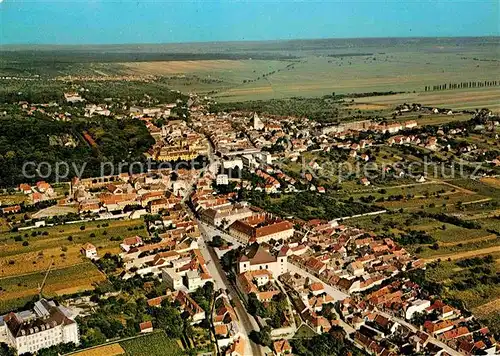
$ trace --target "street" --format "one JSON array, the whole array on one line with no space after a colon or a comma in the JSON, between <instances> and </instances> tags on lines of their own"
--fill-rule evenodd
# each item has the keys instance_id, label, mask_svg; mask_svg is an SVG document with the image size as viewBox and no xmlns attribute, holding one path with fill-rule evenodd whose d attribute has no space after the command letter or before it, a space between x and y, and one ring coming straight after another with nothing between
<instances>
[{"instance_id":1,"label":"street","mask_svg":"<svg viewBox=\"0 0 500 356\"><path fill-rule=\"evenodd\" d=\"M234 308L240 323L240 329L246 340L246 348L245 355L264 355L263 348L260 346L249 340L248 336L252 330L258 331L259 328L254 318L248 314L244 306L240 300L237 293L232 285L228 280L216 255L213 249L209 248L206 243L211 240L207 238L209 235L206 231L202 223L198 222L198 223L202 237L198 240L199 248L207 263L207 267L214 280L216 288L221 288L226 289L231 296L234 303Z\"/></svg>"}]
</instances>

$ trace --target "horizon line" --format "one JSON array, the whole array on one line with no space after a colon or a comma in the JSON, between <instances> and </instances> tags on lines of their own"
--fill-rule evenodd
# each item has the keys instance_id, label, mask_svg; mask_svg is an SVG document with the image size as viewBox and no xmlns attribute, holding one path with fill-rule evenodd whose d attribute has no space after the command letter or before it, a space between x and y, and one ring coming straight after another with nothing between
<instances>
[{"instance_id":1,"label":"horizon line","mask_svg":"<svg viewBox=\"0 0 500 356\"><path fill-rule=\"evenodd\" d=\"M137 42L109 43L85 43L81 44L73 43L66 43L62 44L52 43L0 43L0 48L10 46L51 46L58 47L71 46L75 47L94 46L114 46L137 45L172 45L195 44L218 44L225 43L229 44L242 43L287 42L298 41L336 40L359 40L368 39L372 40L379 39L461 39L484 38L500 38L500 34L489 34L485 35L455 36L412 36L364 37L329 37L307 38L277 39L253 40L228 40L198 41L176 42Z\"/></svg>"}]
</instances>

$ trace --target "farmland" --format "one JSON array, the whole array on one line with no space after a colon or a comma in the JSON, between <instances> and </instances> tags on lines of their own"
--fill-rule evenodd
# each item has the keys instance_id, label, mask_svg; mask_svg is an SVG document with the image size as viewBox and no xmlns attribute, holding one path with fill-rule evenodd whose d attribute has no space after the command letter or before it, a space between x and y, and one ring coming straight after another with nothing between
<instances>
[{"instance_id":1,"label":"farmland","mask_svg":"<svg viewBox=\"0 0 500 356\"><path fill-rule=\"evenodd\" d=\"M119 245L123 238L132 235L145 235L145 230L140 221L128 220L121 220L108 222L88 222L80 224L73 224L42 228L15 233L11 232L0 234L0 243L2 247L0 254L0 277L5 277L45 270L51 260L55 268L67 267L84 261L80 251L81 246L88 241L96 246L100 255L108 252L115 253L119 251Z\"/></svg>"},{"instance_id":2,"label":"farmland","mask_svg":"<svg viewBox=\"0 0 500 356\"><path fill-rule=\"evenodd\" d=\"M94 283L102 282L107 278L91 263L81 256L80 248L85 242L90 242L97 247L98 254L102 256L107 252L114 253L119 252L119 245L124 237L135 235L146 235L142 221L132 220L120 220L116 221L87 222L79 224L71 224L35 229L17 233L9 232L0 233L0 272L1 300L0 309L6 310L21 306L38 293L37 287L42 283L45 272L52 262L52 266L43 291L44 295L52 296L57 295L72 294L86 290L93 289Z\"/></svg>"},{"instance_id":3,"label":"farmland","mask_svg":"<svg viewBox=\"0 0 500 356\"><path fill-rule=\"evenodd\" d=\"M491 251L489 254L478 257L467 257L465 256L461 259L443 260L430 264L425 274L428 280L441 286L443 294L446 298L452 298L464 304L468 309L472 311L495 332L499 332L499 326L497 322L500 311L500 306L498 296L500 292L500 288L498 284L494 279L496 275L500 272L498 261L498 251Z\"/></svg>"},{"instance_id":4,"label":"farmland","mask_svg":"<svg viewBox=\"0 0 500 356\"><path fill-rule=\"evenodd\" d=\"M273 61L262 60L216 61L153 62L125 63L120 64L129 72L133 74L174 75L186 75L185 82L193 81L192 76L214 81L211 90L215 90L219 101L263 100L299 96L309 97L326 95L332 92L343 93L382 91L422 91L426 85L491 78L498 74L498 68L494 62L483 62L479 65L472 58L466 59L468 51L485 51L481 54L488 57L492 48L480 49L465 46L455 52L448 48L430 53L430 47L413 47L411 52L394 46L390 48L380 48L378 52L368 56L329 57L322 54L303 53L299 60ZM482 90L436 93L404 94L378 102L373 99L368 101L358 100L360 104L370 104L370 108L401 101L424 102L430 105L459 103L455 107L474 105L481 107L489 103L497 105L494 98L498 98L498 88L486 88ZM171 82L175 86L180 83ZM194 86L193 90L199 89Z\"/></svg>"},{"instance_id":5,"label":"farmland","mask_svg":"<svg viewBox=\"0 0 500 356\"><path fill-rule=\"evenodd\" d=\"M385 109L403 102L421 102L427 105L441 105L455 109L488 107L498 109L499 88L494 86L483 88L424 92L424 88L447 83L495 80L499 73L496 59L498 44L495 38L453 38L371 39L335 39L288 41L185 44L129 46L91 46L85 48L40 46L37 50L37 58L24 64L27 49L8 48L8 51L0 52L0 74L35 74L63 77L69 75L98 76L109 79L120 74L138 77L161 77L169 87L186 92L209 93L221 102L276 99L295 97L316 97L336 93L386 92L390 91L406 93L383 97L361 98L355 100L355 110L374 110ZM39 69L48 66L51 70L40 72Z\"/></svg>"},{"instance_id":6,"label":"farmland","mask_svg":"<svg viewBox=\"0 0 500 356\"><path fill-rule=\"evenodd\" d=\"M86 262L68 267L51 270L48 276L43 291L43 295L47 297L53 297L59 295L72 294L95 288L94 284L104 281L106 278L91 262ZM16 276L6 277L0 279L0 313L19 308L25 304L38 294L38 288L41 284L45 275L44 271Z\"/></svg>"},{"instance_id":7,"label":"farmland","mask_svg":"<svg viewBox=\"0 0 500 356\"><path fill-rule=\"evenodd\" d=\"M500 226L500 192L495 178L484 178L480 181L463 178L444 181L430 181L424 184L395 187L378 187L366 189L360 192L352 191L351 196L357 200L370 194L376 200L375 205L389 209L388 213L373 217L364 217L348 220L346 223L368 229L393 238L403 244L404 248L424 259L429 264L425 274L427 280L443 286L442 295L457 301L473 312L491 328L498 331L499 302L498 297L500 291L495 279L499 272ZM397 200L388 198L397 196L402 198Z\"/></svg>"},{"instance_id":8,"label":"farmland","mask_svg":"<svg viewBox=\"0 0 500 356\"><path fill-rule=\"evenodd\" d=\"M159 356L166 355L179 356L184 354L178 343L174 340L167 338L165 334L157 332L153 334L124 341L120 343L124 350L126 355L135 356Z\"/></svg>"},{"instance_id":9,"label":"farmland","mask_svg":"<svg viewBox=\"0 0 500 356\"><path fill-rule=\"evenodd\" d=\"M125 354L125 352L121 346L117 343L113 344L96 347L82 351L74 353L73 356L99 356L104 354L108 356L116 356Z\"/></svg>"}]
</instances>

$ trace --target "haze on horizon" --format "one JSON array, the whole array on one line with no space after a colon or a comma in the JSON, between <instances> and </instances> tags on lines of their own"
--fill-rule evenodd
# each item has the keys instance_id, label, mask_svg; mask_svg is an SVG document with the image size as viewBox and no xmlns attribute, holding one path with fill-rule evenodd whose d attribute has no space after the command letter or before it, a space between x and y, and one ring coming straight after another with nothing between
<instances>
[{"instance_id":1,"label":"haze on horizon","mask_svg":"<svg viewBox=\"0 0 500 356\"><path fill-rule=\"evenodd\" d=\"M316 1L250 0L237 2L229 0L209 1L179 0L175 1L109 0L4 0L0 5L0 44L93 44L170 43L228 41L248 41L331 38L404 37L445 37L500 36L499 16L500 12L499 2L495 0L468 1L462 0L431 0L409 1L386 0Z\"/></svg>"}]
</instances>

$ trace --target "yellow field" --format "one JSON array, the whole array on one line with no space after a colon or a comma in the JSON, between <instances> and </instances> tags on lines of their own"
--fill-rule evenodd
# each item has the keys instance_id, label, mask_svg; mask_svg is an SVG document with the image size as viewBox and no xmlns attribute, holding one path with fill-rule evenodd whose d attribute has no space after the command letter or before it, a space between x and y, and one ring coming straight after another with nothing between
<instances>
[{"instance_id":1,"label":"yellow field","mask_svg":"<svg viewBox=\"0 0 500 356\"><path fill-rule=\"evenodd\" d=\"M96 266L89 262L85 262L68 267L52 269L49 273L43 291L43 295L47 297L52 297L59 295L71 294L94 289L95 284L106 280L106 276L99 271ZM29 274L0 278L0 313L23 306L29 300L39 293L38 289L46 275L44 271Z\"/></svg>"},{"instance_id":2,"label":"yellow field","mask_svg":"<svg viewBox=\"0 0 500 356\"><path fill-rule=\"evenodd\" d=\"M448 254L434 256L431 258L424 258L425 262L430 262L438 260L438 259L443 260L449 260L447 259L456 260L474 257L478 256L482 256L493 253L498 252L500 246L494 246L481 249L469 251L459 252L455 252Z\"/></svg>"},{"instance_id":3,"label":"yellow field","mask_svg":"<svg viewBox=\"0 0 500 356\"><path fill-rule=\"evenodd\" d=\"M178 74L184 74L196 72L213 71L237 69L241 70L245 65L244 61L232 60L200 60L198 61L169 61L147 62L137 62L119 63L122 65L132 74L144 75L145 74L165 75Z\"/></svg>"},{"instance_id":4,"label":"yellow field","mask_svg":"<svg viewBox=\"0 0 500 356\"><path fill-rule=\"evenodd\" d=\"M79 224L63 225L13 233L0 234L0 278L47 270L48 263L52 260L55 268L69 267L85 261L80 251L82 245L87 242L94 244L98 250L98 254L102 256L107 252L118 253L120 243L123 238L137 234L144 235L145 230L138 230L128 231L128 229L143 224L138 220L108 221L109 226L103 228L103 222L94 222ZM28 242L29 246L23 246L21 242L14 241L13 236L20 236ZM33 231L41 231L49 234L31 237ZM121 241L110 241L110 237L119 237ZM79 228L85 224L85 231ZM67 240L72 235L72 241ZM91 238L91 234L96 235Z\"/></svg>"},{"instance_id":5,"label":"yellow field","mask_svg":"<svg viewBox=\"0 0 500 356\"><path fill-rule=\"evenodd\" d=\"M481 182L482 182L495 188L500 189L500 179L495 177L484 177L486 178L481 178Z\"/></svg>"},{"instance_id":6,"label":"yellow field","mask_svg":"<svg viewBox=\"0 0 500 356\"><path fill-rule=\"evenodd\" d=\"M409 93L383 96L375 96L371 97L354 99L357 104L397 105L404 103L419 103L426 106L435 106L444 107L452 109L479 108L486 107L496 112L500 111L500 88L493 87L491 88L469 89L457 90Z\"/></svg>"},{"instance_id":7,"label":"yellow field","mask_svg":"<svg viewBox=\"0 0 500 356\"><path fill-rule=\"evenodd\" d=\"M72 354L74 356L102 356L100 355L113 356L121 355L125 354L125 350L117 343L114 344L97 347Z\"/></svg>"}]
</instances>

